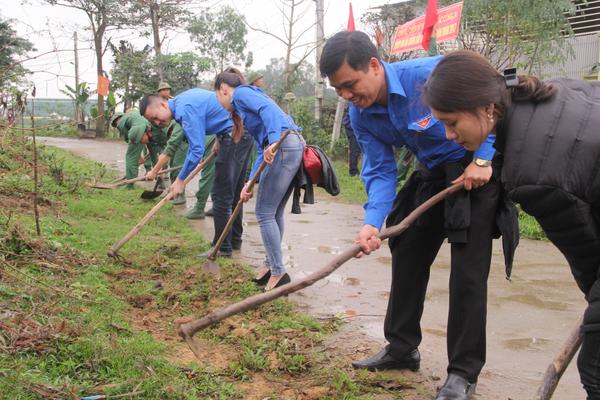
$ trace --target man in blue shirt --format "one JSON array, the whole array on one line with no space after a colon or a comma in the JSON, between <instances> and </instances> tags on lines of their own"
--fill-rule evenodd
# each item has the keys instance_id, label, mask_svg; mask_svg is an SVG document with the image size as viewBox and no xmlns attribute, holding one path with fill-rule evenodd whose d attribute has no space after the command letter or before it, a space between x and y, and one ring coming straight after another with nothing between
<instances>
[{"instance_id":1,"label":"man in blue shirt","mask_svg":"<svg viewBox=\"0 0 600 400\"><path fill-rule=\"evenodd\" d=\"M500 184L492 177L493 135L475 153L468 153L458 144L446 139L444 126L432 117L430 111L420 100L420 88L441 57L433 57L388 64L379 60L376 49L366 34L357 31L351 32L344 31L335 35L327 41L321 56L320 70L341 97L350 102L349 113L353 129L363 153L362 177L368 194L363 225L356 239L366 255L379 248L381 241L376 237L387 215L389 224L397 223L427 198L453 182L464 181L467 192L458 193L429 211L403 234L390 240L392 255L392 281L384 331L389 344L381 352L365 360L353 363L354 367L372 370L395 369L419 369L421 333L420 323L431 266L444 239L448 238L452 251L448 329L448 377L436 400L469 399L473 395L477 379L485 360L486 294ZM396 196L396 166L393 147L406 146L419 160L420 166Z\"/></svg>"},{"instance_id":2,"label":"man in blue shirt","mask_svg":"<svg viewBox=\"0 0 600 400\"><path fill-rule=\"evenodd\" d=\"M231 213L235 195L233 184L234 177L228 175L236 175L245 174L245 168L239 171L230 171L227 166L230 158L234 157L234 150L243 158L238 164L245 165L249 151L251 140L247 139L244 149L229 149L233 124L230 115L219 103L214 92L199 88L185 91L172 99L166 100L156 96L145 96L140 102L140 112L153 124L163 127L168 126L172 119L179 123L189 144L188 151L180 173L171 186L171 190L176 195L183 192L185 186L184 181L201 160L203 156L206 135L218 135L214 145L214 151L218 154L215 164L215 180L212 192L214 215L215 234L212 243L215 244L223 231ZM233 231L229 233L226 239L219 249L218 255L228 257L232 255L233 241L238 249L241 245L242 229L242 215L236 219ZM225 151L219 151L220 145L224 143Z\"/></svg>"}]
</instances>

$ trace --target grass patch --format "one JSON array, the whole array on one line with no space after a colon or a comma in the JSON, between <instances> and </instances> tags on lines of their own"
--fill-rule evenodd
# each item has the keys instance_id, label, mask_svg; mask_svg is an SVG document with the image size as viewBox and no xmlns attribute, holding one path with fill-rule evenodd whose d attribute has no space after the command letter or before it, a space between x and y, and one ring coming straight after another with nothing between
<instances>
[{"instance_id":1,"label":"grass patch","mask_svg":"<svg viewBox=\"0 0 600 400\"><path fill-rule=\"evenodd\" d=\"M345 398L363 398L387 392L384 388L361 383L362 378L347 370L347 361L338 365L335 357L320 350L325 338L337 331L340 321L319 321L298 312L287 301L279 300L228 319L195 335L206 355L200 364L176 335L176 324L191 316L197 317L256 293L260 290L247 282L252 274L247 267L233 261L223 261L221 280L202 272L195 254L208 248L208 243L168 206L164 207L138 235L120 250L126 262L120 263L104 256L109 246L122 237L151 207L140 200L138 191L88 189L84 183L93 179L111 180L115 174L99 165L50 148L40 150L40 188L42 237L33 237L34 223L30 207L31 145L25 139L0 133L0 201L11 201L12 210L0 212L0 399L76 398L93 395L113 396L128 393L146 399Z\"/></svg>"},{"instance_id":2,"label":"grass patch","mask_svg":"<svg viewBox=\"0 0 600 400\"><path fill-rule=\"evenodd\" d=\"M334 166L340 189L340 193L336 198L345 203L358 204L364 204L367 200L367 194L364 185L360 176L351 176L349 175L347 163L339 160L334 160Z\"/></svg>"}]
</instances>

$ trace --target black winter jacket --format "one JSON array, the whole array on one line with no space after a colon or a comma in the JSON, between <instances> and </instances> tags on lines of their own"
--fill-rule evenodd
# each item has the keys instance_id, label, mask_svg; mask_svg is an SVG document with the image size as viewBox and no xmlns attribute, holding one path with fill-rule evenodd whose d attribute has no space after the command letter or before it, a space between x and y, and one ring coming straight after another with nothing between
<instances>
[{"instance_id":1,"label":"black winter jacket","mask_svg":"<svg viewBox=\"0 0 600 400\"><path fill-rule=\"evenodd\" d=\"M596 238L600 237L599 227L600 195L600 83L563 79L548 82L556 86L558 90L554 97L543 103L514 103L497 129L496 147L503 155L504 160L501 179L511 199L519 203L524 211L536 217L549 237L569 259L586 256L598 243ZM590 270L581 273L590 277L576 276L578 282L591 280L596 271Z\"/></svg>"}]
</instances>

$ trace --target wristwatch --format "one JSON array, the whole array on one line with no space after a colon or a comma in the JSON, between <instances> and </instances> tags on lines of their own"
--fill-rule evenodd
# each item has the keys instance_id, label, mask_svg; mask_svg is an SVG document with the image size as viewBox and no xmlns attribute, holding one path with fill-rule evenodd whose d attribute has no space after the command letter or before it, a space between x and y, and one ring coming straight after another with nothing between
<instances>
[{"instance_id":1,"label":"wristwatch","mask_svg":"<svg viewBox=\"0 0 600 400\"><path fill-rule=\"evenodd\" d=\"M474 164L480 167L488 167L492 165L492 161L479 158L473 158L473 160Z\"/></svg>"}]
</instances>

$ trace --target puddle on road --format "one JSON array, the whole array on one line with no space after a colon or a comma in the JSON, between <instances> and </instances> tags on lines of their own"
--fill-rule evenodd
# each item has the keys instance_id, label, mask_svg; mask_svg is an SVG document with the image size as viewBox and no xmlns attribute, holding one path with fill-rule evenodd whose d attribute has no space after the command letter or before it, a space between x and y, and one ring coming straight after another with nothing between
<instances>
[{"instance_id":1,"label":"puddle on road","mask_svg":"<svg viewBox=\"0 0 600 400\"><path fill-rule=\"evenodd\" d=\"M340 253L339 248L338 246L332 246L321 245L317 246L317 251L321 253L330 254L336 255Z\"/></svg>"},{"instance_id":2,"label":"puddle on road","mask_svg":"<svg viewBox=\"0 0 600 400\"><path fill-rule=\"evenodd\" d=\"M514 301L520 303L525 304L541 309L548 310L563 311L568 308L568 304L562 302L552 301L546 301L537 297L537 296L530 294L521 294L517 295L513 295L500 298L503 300Z\"/></svg>"},{"instance_id":3,"label":"puddle on road","mask_svg":"<svg viewBox=\"0 0 600 400\"><path fill-rule=\"evenodd\" d=\"M537 279L532 279L525 282L526 285L533 285L537 286L541 289L551 289L570 290L574 286L574 282L570 281L561 280L555 279L548 280L544 279L539 280Z\"/></svg>"},{"instance_id":4,"label":"puddle on road","mask_svg":"<svg viewBox=\"0 0 600 400\"><path fill-rule=\"evenodd\" d=\"M325 277L315 284L318 287L325 286L332 283L335 284L340 285L344 284L346 279L342 274L333 273ZM294 272L294 276L298 278L303 278L307 276L312 273L311 271L299 270ZM318 286L319 284L320 282L320 286Z\"/></svg>"},{"instance_id":5,"label":"puddle on road","mask_svg":"<svg viewBox=\"0 0 600 400\"><path fill-rule=\"evenodd\" d=\"M360 284L360 280L357 278L352 277L348 277L343 281L344 285L351 286L357 286Z\"/></svg>"},{"instance_id":6,"label":"puddle on road","mask_svg":"<svg viewBox=\"0 0 600 400\"><path fill-rule=\"evenodd\" d=\"M390 266L391 266L392 258L392 257L383 256L381 257L377 257L376 260L379 263L384 264Z\"/></svg>"},{"instance_id":7,"label":"puddle on road","mask_svg":"<svg viewBox=\"0 0 600 400\"><path fill-rule=\"evenodd\" d=\"M551 341L547 339L531 337L532 338L520 338L504 340L503 343L504 347L513 350L527 350L542 351L546 345Z\"/></svg>"},{"instance_id":8,"label":"puddle on road","mask_svg":"<svg viewBox=\"0 0 600 400\"><path fill-rule=\"evenodd\" d=\"M435 336L444 337L446 336L446 332L444 330L429 328L424 328L423 330L428 333Z\"/></svg>"}]
</instances>

